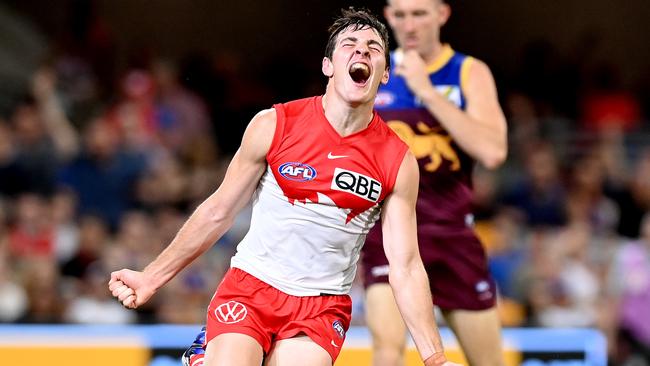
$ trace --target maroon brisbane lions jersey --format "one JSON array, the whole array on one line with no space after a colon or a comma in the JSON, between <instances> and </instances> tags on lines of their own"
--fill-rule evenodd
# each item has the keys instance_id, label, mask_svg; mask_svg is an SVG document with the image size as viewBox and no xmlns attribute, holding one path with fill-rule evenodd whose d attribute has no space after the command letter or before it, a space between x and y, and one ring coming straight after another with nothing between
<instances>
[{"instance_id":1,"label":"maroon brisbane lions jersey","mask_svg":"<svg viewBox=\"0 0 650 366\"><path fill-rule=\"evenodd\" d=\"M458 147L451 137L425 107L409 90L404 79L396 75L391 75L389 83L381 87L377 96L375 106L377 111L383 119L409 147L417 159L420 170L420 180L417 207L418 230L420 235L439 235L445 231L467 230L472 221L471 210L472 188L471 176L474 165L474 161ZM464 67L471 62L471 58L454 52L447 46L442 54L445 62L438 65L431 65L429 69L432 82L441 93L452 103L464 110L465 101L462 89Z\"/></svg>"},{"instance_id":2,"label":"maroon brisbane lions jersey","mask_svg":"<svg viewBox=\"0 0 650 366\"><path fill-rule=\"evenodd\" d=\"M446 308L476 309L490 307L494 300L493 282L489 275L484 250L473 232L472 197L472 173L475 162L455 142L449 134L410 90L402 77L391 72L388 84L380 87L375 104L376 110L389 126L409 147L419 163L420 177L417 210L418 238L421 256L430 275L434 302ZM472 58L453 51L449 46L445 45L441 56L428 67L430 80L439 92L460 109L466 108L463 90ZM366 284L386 281L388 271L387 260L383 258L381 229L377 226L368 234L363 262L366 267ZM468 292L475 293L477 297L473 301ZM449 283L449 288L435 288Z\"/></svg>"}]
</instances>

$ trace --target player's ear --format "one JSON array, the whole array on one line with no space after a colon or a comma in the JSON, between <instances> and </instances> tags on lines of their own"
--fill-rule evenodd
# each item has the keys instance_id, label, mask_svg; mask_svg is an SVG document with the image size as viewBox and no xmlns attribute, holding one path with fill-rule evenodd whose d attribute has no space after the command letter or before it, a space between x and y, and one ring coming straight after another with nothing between
<instances>
[{"instance_id":1,"label":"player's ear","mask_svg":"<svg viewBox=\"0 0 650 366\"><path fill-rule=\"evenodd\" d=\"M322 72L326 77L330 78L332 77L334 72L334 69L333 65L331 61L328 57L324 57L322 61Z\"/></svg>"},{"instance_id":2,"label":"player's ear","mask_svg":"<svg viewBox=\"0 0 650 366\"><path fill-rule=\"evenodd\" d=\"M448 3L442 2L438 5L439 22L440 26L441 26L445 25L449 18L451 14L451 8Z\"/></svg>"},{"instance_id":3,"label":"player's ear","mask_svg":"<svg viewBox=\"0 0 650 366\"><path fill-rule=\"evenodd\" d=\"M391 68L386 68L382 76L381 83L385 85L389 81L390 69Z\"/></svg>"}]
</instances>

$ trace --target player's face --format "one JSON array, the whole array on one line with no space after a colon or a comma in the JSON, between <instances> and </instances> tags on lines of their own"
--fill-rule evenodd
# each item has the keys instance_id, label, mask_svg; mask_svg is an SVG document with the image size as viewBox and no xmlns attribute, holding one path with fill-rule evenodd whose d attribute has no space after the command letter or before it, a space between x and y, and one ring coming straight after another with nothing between
<instances>
[{"instance_id":1,"label":"player's face","mask_svg":"<svg viewBox=\"0 0 650 366\"><path fill-rule=\"evenodd\" d=\"M393 32L399 46L404 49L416 49L420 55L425 57L429 56L434 46L439 43L440 28L444 25L450 14L450 10L449 6L440 0L389 0L385 10L385 16Z\"/></svg>"},{"instance_id":2,"label":"player's face","mask_svg":"<svg viewBox=\"0 0 650 366\"><path fill-rule=\"evenodd\" d=\"M380 82L386 83L388 79L388 71L386 67L386 51L385 46L379 34L372 28L355 30L350 29L342 32L338 35L331 60L327 58L323 58L323 73L330 78L330 82L334 82L334 87L338 94L351 103L373 103Z\"/></svg>"}]
</instances>

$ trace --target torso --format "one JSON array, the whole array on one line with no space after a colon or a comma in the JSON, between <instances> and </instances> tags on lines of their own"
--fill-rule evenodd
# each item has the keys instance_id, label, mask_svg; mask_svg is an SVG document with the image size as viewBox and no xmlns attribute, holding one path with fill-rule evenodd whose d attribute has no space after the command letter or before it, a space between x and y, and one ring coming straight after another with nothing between
<instances>
[{"instance_id":1,"label":"torso","mask_svg":"<svg viewBox=\"0 0 650 366\"><path fill-rule=\"evenodd\" d=\"M238 246L237 253L232 260L232 266L240 268L287 293L299 296L326 294L343 294L348 292L356 271L356 263L366 235L377 219L381 202L392 190L400 164L407 148L376 114L366 129L342 138L326 119L322 107L320 96L274 106L277 116L276 132L267 157L268 168L261 180L253 200L253 213L250 231Z\"/></svg>"}]
</instances>

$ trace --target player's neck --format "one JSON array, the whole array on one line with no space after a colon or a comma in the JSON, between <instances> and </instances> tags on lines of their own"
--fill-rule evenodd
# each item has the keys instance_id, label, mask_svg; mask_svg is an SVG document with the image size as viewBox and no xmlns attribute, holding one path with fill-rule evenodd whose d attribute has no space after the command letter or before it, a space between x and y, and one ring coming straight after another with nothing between
<instances>
[{"instance_id":1,"label":"player's neck","mask_svg":"<svg viewBox=\"0 0 650 366\"><path fill-rule=\"evenodd\" d=\"M426 53L427 54L422 54L420 55L423 59L427 65L434 63L443 52L444 48L444 44L438 40L432 46Z\"/></svg>"},{"instance_id":2,"label":"player's neck","mask_svg":"<svg viewBox=\"0 0 650 366\"><path fill-rule=\"evenodd\" d=\"M322 100L322 104L325 116L334 129L343 137L353 134L366 128L372 120L373 116L373 103L361 103L356 105L352 105L339 98L335 97L330 93L324 93Z\"/></svg>"}]
</instances>

